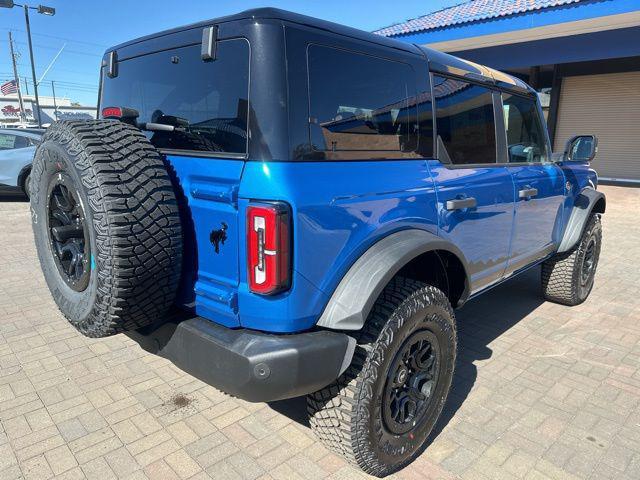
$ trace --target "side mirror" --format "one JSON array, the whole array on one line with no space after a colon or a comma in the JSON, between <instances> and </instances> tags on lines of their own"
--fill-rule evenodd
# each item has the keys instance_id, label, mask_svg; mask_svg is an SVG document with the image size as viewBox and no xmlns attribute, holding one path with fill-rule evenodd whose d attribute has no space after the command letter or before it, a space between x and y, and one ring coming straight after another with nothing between
<instances>
[{"instance_id":1,"label":"side mirror","mask_svg":"<svg viewBox=\"0 0 640 480\"><path fill-rule=\"evenodd\" d=\"M563 160L569 162L590 163L593 159L597 152L598 141L596 136L592 135L578 135L580 136L575 136L568 140L566 144L563 156Z\"/></svg>"}]
</instances>

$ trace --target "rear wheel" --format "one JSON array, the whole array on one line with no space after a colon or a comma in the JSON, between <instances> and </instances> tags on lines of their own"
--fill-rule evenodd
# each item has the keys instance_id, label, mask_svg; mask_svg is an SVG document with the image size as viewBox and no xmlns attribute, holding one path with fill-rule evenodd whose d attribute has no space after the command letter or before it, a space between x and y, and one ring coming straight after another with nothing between
<instances>
[{"instance_id":1,"label":"rear wheel","mask_svg":"<svg viewBox=\"0 0 640 480\"><path fill-rule=\"evenodd\" d=\"M93 337L101 337L144 326L161 318L167 313L176 296L182 264L182 237L177 202L168 172L159 154L138 129L118 121L96 121L56 122L48 130L36 152L31 173L31 208L36 247L45 278L55 301L63 314L81 333Z\"/></svg>"},{"instance_id":2,"label":"rear wheel","mask_svg":"<svg viewBox=\"0 0 640 480\"><path fill-rule=\"evenodd\" d=\"M408 279L396 278L385 290L377 302L362 331L352 364L335 383L308 396L308 407L311 427L323 443L368 473L382 477L403 467L420 455L441 412L451 385L456 355L456 331L453 311L444 293L434 287Z\"/></svg>"},{"instance_id":3,"label":"rear wheel","mask_svg":"<svg viewBox=\"0 0 640 480\"><path fill-rule=\"evenodd\" d=\"M553 302L571 306L577 305L585 301L593 288L602 242L602 229L599 215L592 214L577 245L568 252L559 254L544 262L542 266L542 285L544 298Z\"/></svg>"},{"instance_id":4,"label":"rear wheel","mask_svg":"<svg viewBox=\"0 0 640 480\"><path fill-rule=\"evenodd\" d=\"M24 177L23 182L22 180L21 188L26 197L29 198L30 196L29 187L30 189L31 172L29 171Z\"/></svg>"}]
</instances>

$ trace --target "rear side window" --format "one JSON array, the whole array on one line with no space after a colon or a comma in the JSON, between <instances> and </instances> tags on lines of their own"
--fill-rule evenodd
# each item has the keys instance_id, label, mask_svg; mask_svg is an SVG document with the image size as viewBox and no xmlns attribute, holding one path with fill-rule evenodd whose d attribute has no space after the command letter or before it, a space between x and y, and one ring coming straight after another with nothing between
<instances>
[{"instance_id":1,"label":"rear side window","mask_svg":"<svg viewBox=\"0 0 640 480\"><path fill-rule=\"evenodd\" d=\"M308 51L310 134L313 150L324 152L326 159L389 158L410 157L417 149L417 107L415 73L409 64L318 45L310 45Z\"/></svg>"},{"instance_id":2,"label":"rear side window","mask_svg":"<svg viewBox=\"0 0 640 480\"><path fill-rule=\"evenodd\" d=\"M250 47L245 39L218 41L216 61L202 61L200 45L179 48L125 60L118 63L118 74L116 78L103 77L101 108L116 106L136 109L139 113L138 121L168 124L178 127L175 132L145 132L155 146L161 149L201 151L240 154L247 153L247 138Z\"/></svg>"},{"instance_id":3,"label":"rear side window","mask_svg":"<svg viewBox=\"0 0 640 480\"><path fill-rule=\"evenodd\" d=\"M496 146L495 125L492 92L487 88L459 80L434 76L433 84L434 98L436 109L436 120L437 138L440 160L455 165L496 163L497 159Z\"/></svg>"},{"instance_id":4,"label":"rear side window","mask_svg":"<svg viewBox=\"0 0 640 480\"><path fill-rule=\"evenodd\" d=\"M15 136L14 148L18 149L19 148L25 148L33 145L28 137L20 136Z\"/></svg>"},{"instance_id":5,"label":"rear side window","mask_svg":"<svg viewBox=\"0 0 640 480\"><path fill-rule=\"evenodd\" d=\"M8 134L4 134L0 133L0 150L6 150L15 148L16 136L14 135Z\"/></svg>"},{"instance_id":6,"label":"rear side window","mask_svg":"<svg viewBox=\"0 0 640 480\"><path fill-rule=\"evenodd\" d=\"M511 94L503 93L502 95L507 141L509 163L532 162L542 162L548 159L546 148L546 137L538 113L537 105L534 99Z\"/></svg>"}]
</instances>

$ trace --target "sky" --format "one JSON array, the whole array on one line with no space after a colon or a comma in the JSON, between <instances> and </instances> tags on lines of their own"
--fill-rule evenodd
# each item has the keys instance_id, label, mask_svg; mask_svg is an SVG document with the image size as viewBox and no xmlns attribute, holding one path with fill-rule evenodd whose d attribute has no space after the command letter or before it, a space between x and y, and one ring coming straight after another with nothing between
<instances>
[{"instance_id":1,"label":"sky","mask_svg":"<svg viewBox=\"0 0 640 480\"><path fill-rule=\"evenodd\" d=\"M267 6L280 8L370 31L460 3L465 0L274 0L267 2L248 0L43 0L43 4L56 8L55 16L44 16L31 9L30 18L37 78L39 83L39 95L52 95L51 81L55 83L56 97L66 97L85 105L95 105L97 98L98 73L101 57L106 48L140 36L186 24L239 12L246 9ZM26 79L29 93L33 93L24 15L22 8L16 7L12 9L0 8L0 84L13 77L9 51L8 32L13 31L15 49L20 53L18 68L21 79ZM44 72L62 47L61 53L42 79Z\"/></svg>"}]
</instances>

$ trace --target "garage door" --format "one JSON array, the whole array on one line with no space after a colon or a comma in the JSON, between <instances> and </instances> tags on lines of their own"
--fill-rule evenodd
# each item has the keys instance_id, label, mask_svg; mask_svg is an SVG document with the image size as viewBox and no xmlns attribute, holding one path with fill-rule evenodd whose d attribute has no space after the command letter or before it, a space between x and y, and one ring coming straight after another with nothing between
<instances>
[{"instance_id":1,"label":"garage door","mask_svg":"<svg viewBox=\"0 0 640 480\"><path fill-rule=\"evenodd\" d=\"M554 151L561 151L566 141L575 134L594 134L598 136L599 142L598 152L592 164L601 178L632 180L640 181L640 72L620 73L570 77L563 78Z\"/></svg>"}]
</instances>

